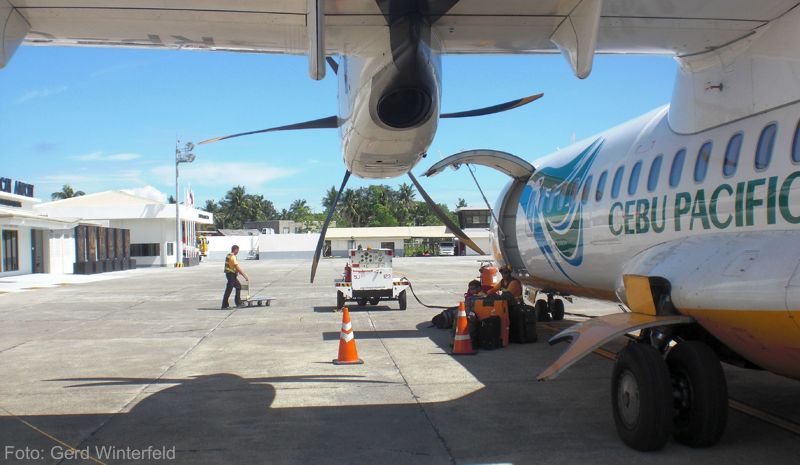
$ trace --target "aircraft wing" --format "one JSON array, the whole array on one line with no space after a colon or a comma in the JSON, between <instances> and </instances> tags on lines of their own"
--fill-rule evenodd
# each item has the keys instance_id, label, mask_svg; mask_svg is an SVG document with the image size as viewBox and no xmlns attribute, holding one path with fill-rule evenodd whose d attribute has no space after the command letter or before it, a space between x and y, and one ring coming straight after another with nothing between
<instances>
[{"instance_id":1,"label":"aircraft wing","mask_svg":"<svg viewBox=\"0 0 800 465\"><path fill-rule=\"evenodd\" d=\"M512 0L429 0L429 14L446 53L543 53L569 50L573 40L577 50L585 46L585 34L595 32L596 46L592 49L602 53L660 53L682 55L703 52L747 36L797 5L797 0L704 0L637 0L548 0L534 1ZM306 29L309 5L307 0L0 0L0 14L11 12L20 15L28 29L24 36L25 44L87 46L171 48L238 51L261 53L307 53L309 41ZM327 0L325 4L326 54L353 54L386 35L386 20L382 11L395 6L390 0Z\"/></svg>"}]
</instances>

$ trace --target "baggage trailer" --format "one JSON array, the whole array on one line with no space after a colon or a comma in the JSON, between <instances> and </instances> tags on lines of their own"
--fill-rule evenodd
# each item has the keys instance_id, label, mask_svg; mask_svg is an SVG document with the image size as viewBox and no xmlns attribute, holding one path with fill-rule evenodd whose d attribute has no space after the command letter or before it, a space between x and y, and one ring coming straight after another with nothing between
<instances>
[{"instance_id":1,"label":"baggage trailer","mask_svg":"<svg viewBox=\"0 0 800 465\"><path fill-rule=\"evenodd\" d=\"M400 310L405 310L407 306L407 295L406 290L409 286L407 281L393 276L392 267L393 249L351 249L349 253L349 259L342 279L334 280L337 291L337 308L342 309L348 301L355 301L360 307L369 304L376 305L382 301L398 301Z\"/></svg>"}]
</instances>

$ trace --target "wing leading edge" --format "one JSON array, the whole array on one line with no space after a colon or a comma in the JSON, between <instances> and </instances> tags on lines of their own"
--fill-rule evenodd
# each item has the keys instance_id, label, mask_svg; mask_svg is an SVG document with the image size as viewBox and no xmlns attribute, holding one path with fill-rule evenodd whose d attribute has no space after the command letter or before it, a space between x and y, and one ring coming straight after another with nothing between
<instances>
[{"instance_id":1,"label":"wing leading edge","mask_svg":"<svg viewBox=\"0 0 800 465\"><path fill-rule=\"evenodd\" d=\"M30 27L24 38L26 44L121 47L179 48L267 53L307 53L307 0L237 1L209 0L190 3L178 0L0 0L0 13L12 10L23 17ZM699 53L745 37L796 6L797 0L764 0L755 4L748 2L678 0L667 2L656 0L639 0L633 8L628 0L590 0L601 5L596 47L598 53L661 53L679 55ZM551 40L559 27L588 0L570 0L486 2L482 0L460 0L442 16L435 12L434 27L446 53L551 53L559 50ZM365 47L388 28L377 2L370 0L343 2L328 0L325 5L326 44L327 54L348 54Z\"/></svg>"}]
</instances>

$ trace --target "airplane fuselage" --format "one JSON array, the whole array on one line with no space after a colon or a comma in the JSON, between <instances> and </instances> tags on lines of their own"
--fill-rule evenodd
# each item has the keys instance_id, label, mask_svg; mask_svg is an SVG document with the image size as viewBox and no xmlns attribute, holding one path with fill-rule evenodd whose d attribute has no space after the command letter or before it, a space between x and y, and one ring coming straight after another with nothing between
<instances>
[{"instance_id":1,"label":"airplane fuselage","mask_svg":"<svg viewBox=\"0 0 800 465\"><path fill-rule=\"evenodd\" d=\"M752 362L777 373L800 378L800 270L800 104L795 103L694 134L678 134L670 128L665 107L533 162L536 169L522 192L517 213L517 242L527 274L522 281L542 290L628 302L622 277L628 273L671 276L674 305L681 313L695 317L709 332Z\"/></svg>"}]
</instances>

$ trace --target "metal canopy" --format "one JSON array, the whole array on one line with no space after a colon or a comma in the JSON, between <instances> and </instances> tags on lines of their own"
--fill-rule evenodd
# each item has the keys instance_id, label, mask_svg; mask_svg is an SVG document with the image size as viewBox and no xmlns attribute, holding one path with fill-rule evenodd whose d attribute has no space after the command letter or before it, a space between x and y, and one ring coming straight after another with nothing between
<instances>
[{"instance_id":1,"label":"metal canopy","mask_svg":"<svg viewBox=\"0 0 800 465\"><path fill-rule=\"evenodd\" d=\"M493 168L513 178L524 182L534 173L534 167L530 163L516 156L506 152L488 149L477 149L465 151L449 156L435 164L424 173L423 176L433 176L440 173L449 166L457 169L463 164L470 164L481 165Z\"/></svg>"}]
</instances>

